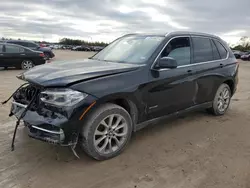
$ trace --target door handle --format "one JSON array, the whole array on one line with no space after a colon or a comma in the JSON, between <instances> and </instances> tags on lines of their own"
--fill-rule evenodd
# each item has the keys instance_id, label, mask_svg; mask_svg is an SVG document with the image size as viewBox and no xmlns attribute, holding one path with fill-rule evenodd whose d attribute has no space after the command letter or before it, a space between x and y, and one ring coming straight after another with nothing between
<instances>
[{"instance_id":1,"label":"door handle","mask_svg":"<svg viewBox=\"0 0 250 188\"><path fill-rule=\"evenodd\" d=\"M187 72L188 74L192 74L192 70L188 70Z\"/></svg>"},{"instance_id":2,"label":"door handle","mask_svg":"<svg viewBox=\"0 0 250 188\"><path fill-rule=\"evenodd\" d=\"M221 63L220 66L221 68L224 67L224 64Z\"/></svg>"},{"instance_id":3,"label":"door handle","mask_svg":"<svg viewBox=\"0 0 250 188\"><path fill-rule=\"evenodd\" d=\"M23 56L27 54L19 54Z\"/></svg>"}]
</instances>

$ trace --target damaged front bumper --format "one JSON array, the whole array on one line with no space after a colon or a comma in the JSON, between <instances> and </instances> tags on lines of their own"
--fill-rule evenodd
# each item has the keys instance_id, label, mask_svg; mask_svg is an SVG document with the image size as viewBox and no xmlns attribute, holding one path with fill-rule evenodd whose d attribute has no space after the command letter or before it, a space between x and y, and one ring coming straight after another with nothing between
<instances>
[{"instance_id":1,"label":"damaged front bumper","mask_svg":"<svg viewBox=\"0 0 250 188\"><path fill-rule=\"evenodd\" d=\"M83 122L78 118L81 116L91 103L97 99L90 95L83 101L76 105L71 107L59 108L54 106L50 106L46 104L39 100L39 94L38 98L32 106L23 114L28 105L23 101L25 100L20 100L21 96L24 98L24 94L17 93L13 98L10 115L15 115L18 120L22 114L21 120L22 119L25 125L28 129L28 135L33 138L52 144L63 146L75 146L78 140L78 136L83 126ZM25 91L29 94L30 92Z\"/></svg>"}]
</instances>

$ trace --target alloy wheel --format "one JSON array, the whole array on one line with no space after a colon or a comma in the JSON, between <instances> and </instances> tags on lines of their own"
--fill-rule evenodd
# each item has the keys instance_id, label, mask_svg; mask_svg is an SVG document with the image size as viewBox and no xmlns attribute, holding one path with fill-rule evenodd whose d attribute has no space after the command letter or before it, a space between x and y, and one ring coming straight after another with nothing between
<instances>
[{"instance_id":1,"label":"alloy wheel","mask_svg":"<svg viewBox=\"0 0 250 188\"><path fill-rule=\"evenodd\" d=\"M128 132L128 125L123 116L119 114L113 114L104 118L99 124L96 128L95 132L94 133L94 145L97 151L102 154L110 154L115 152L121 148L125 142L127 138Z\"/></svg>"},{"instance_id":2,"label":"alloy wheel","mask_svg":"<svg viewBox=\"0 0 250 188\"><path fill-rule=\"evenodd\" d=\"M49 60L50 59L50 55L47 53L44 54L46 60Z\"/></svg>"},{"instance_id":3,"label":"alloy wheel","mask_svg":"<svg viewBox=\"0 0 250 188\"><path fill-rule=\"evenodd\" d=\"M34 66L32 61L28 60L24 60L22 63L22 69L23 69L27 70L32 68Z\"/></svg>"},{"instance_id":4,"label":"alloy wheel","mask_svg":"<svg viewBox=\"0 0 250 188\"><path fill-rule=\"evenodd\" d=\"M217 103L218 109L220 112L224 112L228 107L230 102L230 92L228 88L224 88L220 93L218 98L218 102Z\"/></svg>"}]
</instances>

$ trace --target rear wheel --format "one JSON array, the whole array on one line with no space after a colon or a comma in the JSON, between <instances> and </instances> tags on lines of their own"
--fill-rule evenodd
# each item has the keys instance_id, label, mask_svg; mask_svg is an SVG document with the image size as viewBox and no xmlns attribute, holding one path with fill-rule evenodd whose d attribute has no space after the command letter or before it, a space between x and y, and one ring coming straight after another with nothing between
<instances>
[{"instance_id":1,"label":"rear wheel","mask_svg":"<svg viewBox=\"0 0 250 188\"><path fill-rule=\"evenodd\" d=\"M32 69L30 68L34 67L34 65L32 61L30 60L23 60L21 64L21 69L25 70Z\"/></svg>"},{"instance_id":2,"label":"rear wheel","mask_svg":"<svg viewBox=\"0 0 250 188\"><path fill-rule=\"evenodd\" d=\"M223 83L224 84L221 84L216 93L215 98L214 98L212 107L207 110L212 113L217 116L221 115L224 115L228 108L230 104L231 98L231 90L229 86L227 84Z\"/></svg>"},{"instance_id":3,"label":"rear wheel","mask_svg":"<svg viewBox=\"0 0 250 188\"><path fill-rule=\"evenodd\" d=\"M45 52L44 54L44 58L47 60L51 59L50 58L50 54Z\"/></svg>"},{"instance_id":4,"label":"rear wheel","mask_svg":"<svg viewBox=\"0 0 250 188\"><path fill-rule=\"evenodd\" d=\"M85 125L84 125L82 134L83 138L82 142L82 146L84 150L88 155L97 160L104 160L109 159L116 156L120 154L130 140L132 132L132 121L130 116L126 110L119 106L111 103L108 103L101 106L97 109L89 116Z\"/></svg>"}]
</instances>

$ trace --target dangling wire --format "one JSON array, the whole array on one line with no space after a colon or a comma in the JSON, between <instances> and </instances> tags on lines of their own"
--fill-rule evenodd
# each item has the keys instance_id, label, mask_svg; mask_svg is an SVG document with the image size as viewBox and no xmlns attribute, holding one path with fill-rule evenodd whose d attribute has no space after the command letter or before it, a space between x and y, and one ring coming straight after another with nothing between
<instances>
[{"instance_id":1,"label":"dangling wire","mask_svg":"<svg viewBox=\"0 0 250 188\"><path fill-rule=\"evenodd\" d=\"M36 89L36 91L32 99L25 109L20 116L17 121L16 124L13 135L11 146L11 150L14 151L14 149L15 145L14 145L16 134L17 129L20 123L20 120L24 117L26 113L29 109L35 100L38 94L38 89Z\"/></svg>"},{"instance_id":2,"label":"dangling wire","mask_svg":"<svg viewBox=\"0 0 250 188\"><path fill-rule=\"evenodd\" d=\"M17 93L23 86L28 84L29 83L25 83L21 85L10 97L6 100L0 103L3 104L1 105L5 104Z\"/></svg>"}]
</instances>

